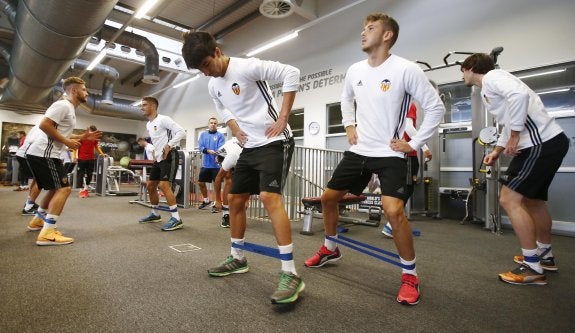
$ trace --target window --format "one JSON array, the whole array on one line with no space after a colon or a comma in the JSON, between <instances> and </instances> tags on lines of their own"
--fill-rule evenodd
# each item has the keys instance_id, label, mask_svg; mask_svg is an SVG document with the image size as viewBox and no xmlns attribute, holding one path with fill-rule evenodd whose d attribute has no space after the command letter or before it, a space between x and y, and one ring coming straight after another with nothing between
<instances>
[{"instance_id":1,"label":"window","mask_svg":"<svg viewBox=\"0 0 575 333\"><path fill-rule=\"evenodd\" d=\"M303 137L304 135L304 109L295 109L290 112L290 116L288 122L289 125L293 133L294 138L295 137Z\"/></svg>"},{"instance_id":2,"label":"window","mask_svg":"<svg viewBox=\"0 0 575 333\"><path fill-rule=\"evenodd\" d=\"M326 105L327 117L327 134L331 134L344 133L345 131L342 122L341 108L340 103L334 103Z\"/></svg>"}]
</instances>

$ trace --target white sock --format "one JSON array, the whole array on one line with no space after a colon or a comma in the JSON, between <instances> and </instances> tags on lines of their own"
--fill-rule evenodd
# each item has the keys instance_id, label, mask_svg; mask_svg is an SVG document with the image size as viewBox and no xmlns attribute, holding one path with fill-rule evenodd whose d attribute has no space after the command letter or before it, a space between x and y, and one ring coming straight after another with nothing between
<instances>
[{"instance_id":1,"label":"white sock","mask_svg":"<svg viewBox=\"0 0 575 333\"><path fill-rule=\"evenodd\" d=\"M331 240L330 240L326 237L324 241L324 246L330 251L335 251L335 250L337 247L337 243ZM337 239L338 237L337 233L336 235L330 237Z\"/></svg>"},{"instance_id":2,"label":"white sock","mask_svg":"<svg viewBox=\"0 0 575 333\"><path fill-rule=\"evenodd\" d=\"M551 248L551 244L545 244L538 241L536 242L537 246L537 250L538 249L537 253L540 257L542 259L546 258L553 257L553 254ZM549 250L545 255L544 257L541 257L541 254L547 250L548 248Z\"/></svg>"},{"instance_id":3,"label":"white sock","mask_svg":"<svg viewBox=\"0 0 575 333\"><path fill-rule=\"evenodd\" d=\"M225 205L222 205L222 214L223 216L228 215L229 215L229 206Z\"/></svg>"},{"instance_id":4,"label":"white sock","mask_svg":"<svg viewBox=\"0 0 575 333\"><path fill-rule=\"evenodd\" d=\"M34 205L34 201L30 200L32 199L27 199L27 201L26 201L24 209L26 210L30 210Z\"/></svg>"},{"instance_id":5,"label":"white sock","mask_svg":"<svg viewBox=\"0 0 575 333\"><path fill-rule=\"evenodd\" d=\"M154 216L158 216L160 215L157 209L158 207L158 205L152 205L151 214L156 215Z\"/></svg>"},{"instance_id":6,"label":"white sock","mask_svg":"<svg viewBox=\"0 0 575 333\"><path fill-rule=\"evenodd\" d=\"M59 216L51 214L47 214L44 222L43 227L44 230L56 228L56 222ZM49 223L52 222L54 223Z\"/></svg>"},{"instance_id":7,"label":"white sock","mask_svg":"<svg viewBox=\"0 0 575 333\"><path fill-rule=\"evenodd\" d=\"M172 205L174 206L169 206L170 210L172 210L171 215L173 217L177 219L178 220L180 220L180 218L179 214L177 210L177 205ZM174 210L176 211L173 211Z\"/></svg>"},{"instance_id":8,"label":"white sock","mask_svg":"<svg viewBox=\"0 0 575 333\"><path fill-rule=\"evenodd\" d=\"M538 249L537 248L533 249L523 249L522 247L522 253L524 257L523 263L527 265L532 269L538 273L541 274L543 273L543 268L542 268L540 263L540 259L537 253Z\"/></svg>"},{"instance_id":9,"label":"white sock","mask_svg":"<svg viewBox=\"0 0 575 333\"><path fill-rule=\"evenodd\" d=\"M240 249L232 247L231 248L231 255L236 259L240 260L244 258L244 251ZM243 239L231 238L231 242L234 243L241 245L245 245L244 244L245 239Z\"/></svg>"},{"instance_id":10,"label":"white sock","mask_svg":"<svg viewBox=\"0 0 575 333\"><path fill-rule=\"evenodd\" d=\"M46 209L45 209L41 207L40 206L37 210L37 213L42 214L40 215L46 216L47 212Z\"/></svg>"},{"instance_id":11,"label":"white sock","mask_svg":"<svg viewBox=\"0 0 575 333\"><path fill-rule=\"evenodd\" d=\"M295 264L293 258L290 260L281 260L281 270L285 272L289 272L295 275L297 275ZM278 245L279 253L282 254L292 254L293 252L293 242L292 244L281 246Z\"/></svg>"},{"instance_id":12,"label":"white sock","mask_svg":"<svg viewBox=\"0 0 575 333\"><path fill-rule=\"evenodd\" d=\"M408 268L402 268L402 273L409 274L416 276L417 276L416 268L415 264L416 262L416 258L413 258L415 259L409 261L404 259L400 257L401 264L405 266L412 266L414 267L410 269Z\"/></svg>"}]
</instances>

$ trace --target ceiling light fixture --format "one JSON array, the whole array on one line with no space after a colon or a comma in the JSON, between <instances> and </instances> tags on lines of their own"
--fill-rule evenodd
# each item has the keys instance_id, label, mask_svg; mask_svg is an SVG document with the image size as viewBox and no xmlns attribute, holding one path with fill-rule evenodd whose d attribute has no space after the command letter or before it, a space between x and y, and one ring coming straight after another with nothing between
<instances>
[{"instance_id":1,"label":"ceiling light fixture","mask_svg":"<svg viewBox=\"0 0 575 333\"><path fill-rule=\"evenodd\" d=\"M520 76L516 77L520 79L521 79L533 77L546 75L560 73L566 71L565 67L564 69L553 70L545 72L539 73L531 74Z\"/></svg>"},{"instance_id":2,"label":"ceiling light fixture","mask_svg":"<svg viewBox=\"0 0 575 333\"><path fill-rule=\"evenodd\" d=\"M89 65L86 69L88 71L90 71L99 64L106 55L107 53L107 48L104 47L104 49L102 49L96 57Z\"/></svg>"},{"instance_id":3,"label":"ceiling light fixture","mask_svg":"<svg viewBox=\"0 0 575 333\"><path fill-rule=\"evenodd\" d=\"M296 31L292 33L279 38L264 45L254 50L247 53L245 56L250 57L257 54L274 47L284 43L297 37L298 37L298 31Z\"/></svg>"},{"instance_id":4,"label":"ceiling light fixture","mask_svg":"<svg viewBox=\"0 0 575 333\"><path fill-rule=\"evenodd\" d=\"M539 95L554 94L552 93L566 92L571 90L571 88L563 88L559 89L553 90L541 92L536 93Z\"/></svg>"},{"instance_id":5,"label":"ceiling light fixture","mask_svg":"<svg viewBox=\"0 0 575 333\"><path fill-rule=\"evenodd\" d=\"M141 8L136 12L135 17L137 19L139 19L145 16L150 9L159 1L157 0L147 0Z\"/></svg>"}]
</instances>

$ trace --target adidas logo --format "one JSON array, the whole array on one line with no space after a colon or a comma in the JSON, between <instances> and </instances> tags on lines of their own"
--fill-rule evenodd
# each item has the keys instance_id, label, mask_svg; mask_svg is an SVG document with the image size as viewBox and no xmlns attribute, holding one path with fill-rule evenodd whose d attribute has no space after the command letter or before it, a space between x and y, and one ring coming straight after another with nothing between
<instances>
[{"instance_id":1,"label":"adidas logo","mask_svg":"<svg viewBox=\"0 0 575 333\"><path fill-rule=\"evenodd\" d=\"M363 86L361 79L356 85L357 86Z\"/></svg>"},{"instance_id":2,"label":"adidas logo","mask_svg":"<svg viewBox=\"0 0 575 333\"><path fill-rule=\"evenodd\" d=\"M278 188L279 186L278 182L275 180L274 180L267 186L272 187Z\"/></svg>"}]
</instances>

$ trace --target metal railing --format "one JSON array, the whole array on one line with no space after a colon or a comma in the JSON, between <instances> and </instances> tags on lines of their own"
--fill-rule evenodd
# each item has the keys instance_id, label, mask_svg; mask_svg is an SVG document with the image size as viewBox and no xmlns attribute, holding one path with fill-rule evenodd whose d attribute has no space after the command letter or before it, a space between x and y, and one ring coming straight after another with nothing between
<instances>
[{"instance_id":1,"label":"metal railing","mask_svg":"<svg viewBox=\"0 0 575 333\"><path fill-rule=\"evenodd\" d=\"M325 186L332 175L337 165L343 156L343 151L311 148L295 146L288 176L283 191L283 201L290 220L293 222L301 218L300 214L304 209L301 199L305 197L319 197L323 193ZM190 196L190 202L192 207L197 207L201 199L201 195L197 183L198 174L202 164L202 152L193 152L191 160L191 180L192 184ZM264 207L258 195L252 195L250 198L249 207L247 211L247 218L251 220L264 221L269 222L270 220ZM357 207L351 206L352 209Z\"/></svg>"},{"instance_id":2,"label":"metal railing","mask_svg":"<svg viewBox=\"0 0 575 333\"><path fill-rule=\"evenodd\" d=\"M291 222L301 219L299 212L305 210L300 200L305 197L318 197L322 194L326 184L331 177L335 168L343 156L343 151L310 148L299 146L295 146L288 176L283 191L283 196L284 204ZM267 213L257 195L250 197L250 205L247 214L247 219L262 221L270 221Z\"/></svg>"}]
</instances>

